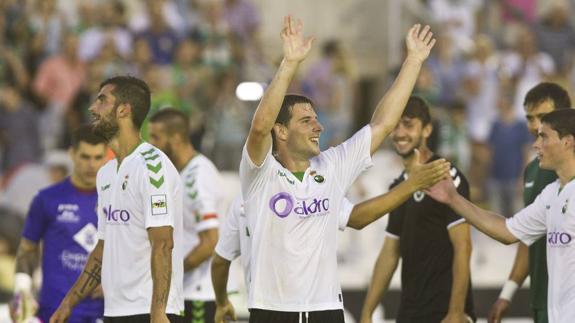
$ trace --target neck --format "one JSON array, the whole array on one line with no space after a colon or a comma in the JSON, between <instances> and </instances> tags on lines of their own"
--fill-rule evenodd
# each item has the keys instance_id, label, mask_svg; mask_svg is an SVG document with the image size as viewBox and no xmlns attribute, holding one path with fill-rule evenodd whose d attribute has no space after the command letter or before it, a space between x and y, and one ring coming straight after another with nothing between
<instances>
[{"instance_id":1,"label":"neck","mask_svg":"<svg viewBox=\"0 0 575 323\"><path fill-rule=\"evenodd\" d=\"M423 147L419 147L418 149L420 153L420 163L424 164L425 163L433 156L433 152L426 146L424 145ZM403 163L405 169L407 166L415 156L415 153L413 153L408 156L403 158Z\"/></svg>"},{"instance_id":2,"label":"neck","mask_svg":"<svg viewBox=\"0 0 575 323\"><path fill-rule=\"evenodd\" d=\"M305 158L299 158L280 149L277 154L276 158L282 165L291 172L305 172L307 168L309 168L310 163L309 159Z\"/></svg>"},{"instance_id":3,"label":"neck","mask_svg":"<svg viewBox=\"0 0 575 323\"><path fill-rule=\"evenodd\" d=\"M558 177L560 181L561 187L565 186L568 183L575 178L575 160L572 160L572 161L565 163L559 167L555 170Z\"/></svg>"},{"instance_id":4,"label":"neck","mask_svg":"<svg viewBox=\"0 0 575 323\"><path fill-rule=\"evenodd\" d=\"M185 168L191 159L198 155L198 152L194 149L192 145L188 144L183 147L174 149L179 152L174 156L174 164L176 167L178 171L180 171Z\"/></svg>"},{"instance_id":5,"label":"neck","mask_svg":"<svg viewBox=\"0 0 575 323\"><path fill-rule=\"evenodd\" d=\"M97 187L95 187L95 182L89 183L87 183L80 178L77 174L73 173L72 174L70 178L70 179L73 186L81 190L93 190Z\"/></svg>"},{"instance_id":6,"label":"neck","mask_svg":"<svg viewBox=\"0 0 575 323\"><path fill-rule=\"evenodd\" d=\"M109 141L109 145L118 160L118 164L120 164L126 156L133 152L142 141L142 140L138 131L132 128L126 129L119 128L118 134Z\"/></svg>"}]
</instances>

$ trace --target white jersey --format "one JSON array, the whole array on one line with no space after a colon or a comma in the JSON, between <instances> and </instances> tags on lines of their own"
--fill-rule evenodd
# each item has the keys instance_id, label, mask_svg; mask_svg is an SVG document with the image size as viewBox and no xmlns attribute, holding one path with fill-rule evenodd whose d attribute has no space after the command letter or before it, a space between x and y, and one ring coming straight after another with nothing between
<instances>
[{"instance_id":1,"label":"white jersey","mask_svg":"<svg viewBox=\"0 0 575 323\"><path fill-rule=\"evenodd\" d=\"M241 256L241 265L244 272L245 285L249 290L248 277L251 277L249 256L251 252L250 237L250 233L247 224L242 197L241 195L234 199L220 228L220 234L218 242L216 246L215 251L218 255L230 262ZM347 225L354 205L348 199L344 199L339 218L339 228L342 232Z\"/></svg>"},{"instance_id":2,"label":"white jersey","mask_svg":"<svg viewBox=\"0 0 575 323\"><path fill-rule=\"evenodd\" d=\"M575 236L575 182L571 181L560 190L559 179L546 187L533 203L505 222L510 232L527 245L531 244L546 234L547 244L547 264L549 276L548 289L548 315L550 323L571 323L575 318L575 265L575 244L573 240Z\"/></svg>"},{"instance_id":3,"label":"white jersey","mask_svg":"<svg viewBox=\"0 0 575 323\"><path fill-rule=\"evenodd\" d=\"M178 172L165 154L155 147L147 143L142 143L118 165L117 159L111 160L99 170L97 178L98 202L98 238L104 241L103 264L101 275L105 299L105 316L125 316L150 313L153 288L151 269L151 249L147 229L155 227L169 226L173 227L173 241L171 283L166 313L180 314L183 310L183 284L182 184Z\"/></svg>"},{"instance_id":4,"label":"white jersey","mask_svg":"<svg viewBox=\"0 0 575 323\"><path fill-rule=\"evenodd\" d=\"M310 160L310 167L306 170L302 182L298 179L278 162L272 155L270 150L261 166L256 166L249 157L245 146L240 167L240 179L248 230L251 235L250 269L248 307L267 310L300 312L343 309L343 302L340 284L338 279L336 254L337 242L337 230L340 225L339 217L345 194L357 176L371 165L370 147L371 143L371 128L366 126L343 144L323 152Z\"/></svg>"},{"instance_id":5,"label":"white jersey","mask_svg":"<svg viewBox=\"0 0 575 323\"><path fill-rule=\"evenodd\" d=\"M221 184L219 172L211 161L203 155L197 155L189 161L185 168L181 172L181 176L184 187L184 192L183 196L184 204L184 255L188 255L200 242L199 233L206 230L218 228L219 224L218 219L218 209L222 203ZM191 300L214 301L215 297L211 283L211 279L210 268L211 260L206 260L193 270L189 271L184 274L184 299Z\"/></svg>"}]
</instances>

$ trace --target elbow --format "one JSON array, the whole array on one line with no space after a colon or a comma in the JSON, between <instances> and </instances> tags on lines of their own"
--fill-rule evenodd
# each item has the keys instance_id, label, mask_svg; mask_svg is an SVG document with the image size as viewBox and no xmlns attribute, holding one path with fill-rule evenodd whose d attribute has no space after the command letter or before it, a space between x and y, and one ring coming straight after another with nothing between
<instances>
[{"instance_id":1,"label":"elbow","mask_svg":"<svg viewBox=\"0 0 575 323\"><path fill-rule=\"evenodd\" d=\"M160 239L162 240L153 241L152 244L152 249L161 250L172 251L174 247L174 244L172 239Z\"/></svg>"}]
</instances>

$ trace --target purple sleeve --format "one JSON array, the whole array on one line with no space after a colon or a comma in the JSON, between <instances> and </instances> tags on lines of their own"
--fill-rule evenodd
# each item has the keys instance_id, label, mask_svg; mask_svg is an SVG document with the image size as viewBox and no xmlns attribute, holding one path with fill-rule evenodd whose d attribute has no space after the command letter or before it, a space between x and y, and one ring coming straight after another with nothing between
<instances>
[{"instance_id":1,"label":"purple sleeve","mask_svg":"<svg viewBox=\"0 0 575 323\"><path fill-rule=\"evenodd\" d=\"M45 211L43 199L39 193L34 198L32 202L29 210L26 217L22 236L25 238L34 242L39 242L43 237L45 232L47 219L45 215Z\"/></svg>"}]
</instances>

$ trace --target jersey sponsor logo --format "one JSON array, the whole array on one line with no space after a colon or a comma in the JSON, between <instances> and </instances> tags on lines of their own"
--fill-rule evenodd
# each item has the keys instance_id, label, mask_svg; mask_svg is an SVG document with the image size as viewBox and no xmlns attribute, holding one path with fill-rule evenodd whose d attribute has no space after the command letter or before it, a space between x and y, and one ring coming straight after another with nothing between
<instances>
[{"instance_id":1,"label":"jersey sponsor logo","mask_svg":"<svg viewBox=\"0 0 575 323\"><path fill-rule=\"evenodd\" d=\"M130 216L129 212L126 210L119 210L121 209L112 210L111 205L110 205L106 208L107 207L102 208L106 218L106 222L110 224L129 224Z\"/></svg>"},{"instance_id":2,"label":"jersey sponsor logo","mask_svg":"<svg viewBox=\"0 0 575 323\"><path fill-rule=\"evenodd\" d=\"M283 218L287 217L292 211L300 217L306 217L318 215L326 215L329 211L329 198L312 198L303 200L292 197L292 195L286 192L280 192L272 197L269 202L269 207L278 217Z\"/></svg>"},{"instance_id":3,"label":"jersey sponsor logo","mask_svg":"<svg viewBox=\"0 0 575 323\"><path fill-rule=\"evenodd\" d=\"M80 221L80 217L77 214L79 207L77 204L59 204L58 207L58 211L57 220L58 222L71 223L76 223Z\"/></svg>"},{"instance_id":4,"label":"jersey sponsor logo","mask_svg":"<svg viewBox=\"0 0 575 323\"><path fill-rule=\"evenodd\" d=\"M91 223L88 223L79 231L73 236L74 240L80 245L88 252L90 252L95 248L97 241L96 235L97 231L96 227Z\"/></svg>"},{"instance_id":5,"label":"jersey sponsor logo","mask_svg":"<svg viewBox=\"0 0 575 323\"><path fill-rule=\"evenodd\" d=\"M67 250L63 250L59 257L64 268L75 271L81 271L84 267L87 261L88 257L88 253L79 253L71 252Z\"/></svg>"},{"instance_id":6,"label":"jersey sponsor logo","mask_svg":"<svg viewBox=\"0 0 575 323\"><path fill-rule=\"evenodd\" d=\"M167 210L167 198L165 194L159 194L157 195L152 195L151 198L151 213L153 216L156 215L163 215L168 213Z\"/></svg>"},{"instance_id":7,"label":"jersey sponsor logo","mask_svg":"<svg viewBox=\"0 0 575 323\"><path fill-rule=\"evenodd\" d=\"M571 241L572 241L572 237L569 233L563 232L548 232L547 237L547 241L551 248L552 247L565 247L569 245L570 245Z\"/></svg>"}]
</instances>

